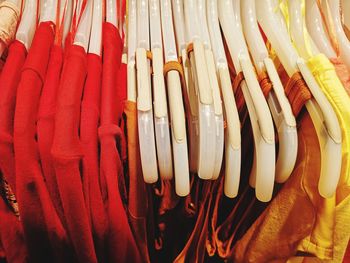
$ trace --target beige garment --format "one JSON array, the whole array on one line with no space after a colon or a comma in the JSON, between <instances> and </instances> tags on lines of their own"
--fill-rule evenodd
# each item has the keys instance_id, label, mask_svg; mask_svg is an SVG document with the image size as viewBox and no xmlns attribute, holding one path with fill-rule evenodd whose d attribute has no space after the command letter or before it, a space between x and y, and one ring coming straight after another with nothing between
<instances>
[{"instance_id":1,"label":"beige garment","mask_svg":"<svg viewBox=\"0 0 350 263\"><path fill-rule=\"evenodd\" d=\"M17 24L19 20L20 15L20 11L18 7L13 3L5 0L0 5L0 39L7 47L11 42L15 36Z\"/></svg>"}]
</instances>

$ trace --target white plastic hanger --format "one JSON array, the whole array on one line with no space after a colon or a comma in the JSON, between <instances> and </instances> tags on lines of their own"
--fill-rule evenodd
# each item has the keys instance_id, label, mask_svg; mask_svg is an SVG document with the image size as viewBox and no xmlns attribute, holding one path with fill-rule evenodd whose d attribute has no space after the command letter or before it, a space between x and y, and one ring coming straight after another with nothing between
<instances>
[{"instance_id":1,"label":"white plastic hanger","mask_svg":"<svg viewBox=\"0 0 350 263\"><path fill-rule=\"evenodd\" d=\"M161 33L160 11L159 0L150 0L150 24L152 60L153 74L152 73L153 81L154 114L155 130L158 161L159 172L162 179L172 179L173 175L172 159L169 127L168 112L167 101L163 71L164 66L163 61L162 32Z\"/></svg>"},{"instance_id":2,"label":"white plastic hanger","mask_svg":"<svg viewBox=\"0 0 350 263\"><path fill-rule=\"evenodd\" d=\"M272 60L269 56L267 49L258 27L255 6L255 0L241 0L242 20L245 37L258 74L266 72L272 82L273 88L268 96L268 102L273 119L278 133L279 143L279 147L278 156L276 164L275 179L277 182L282 183L286 181L292 172L296 161L298 146L296 123L291 107L285 94L282 84Z\"/></svg>"},{"instance_id":3,"label":"white plastic hanger","mask_svg":"<svg viewBox=\"0 0 350 263\"><path fill-rule=\"evenodd\" d=\"M90 39L88 52L96 55L101 56L102 42L102 27L103 15L102 13L103 9L102 0L93 0L92 21Z\"/></svg>"},{"instance_id":4,"label":"white plastic hanger","mask_svg":"<svg viewBox=\"0 0 350 263\"><path fill-rule=\"evenodd\" d=\"M207 0L207 10L208 26L210 35L211 43L213 50L218 78L222 94L224 105L224 111L227 124L227 128L225 134L225 171L224 192L227 197L233 198L237 196L239 188L241 165L241 139L240 122L237 108L232 88L230 76L221 34L218 15L217 0Z\"/></svg>"},{"instance_id":5,"label":"white plastic hanger","mask_svg":"<svg viewBox=\"0 0 350 263\"><path fill-rule=\"evenodd\" d=\"M334 58L337 56L334 50L327 34L324 27L320 11L315 0L305 0L305 9L306 9L305 13L306 25L309 33L319 50L323 53L329 58Z\"/></svg>"},{"instance_id":6,"label":"white plastic hanger","mask_svg":"<svg viewBox=\"0 0 350 263\"><path fill-rule=\"evenodd\" d=\"M171 126L172 145L174 162L175 182L175 187L176 193L180 196L185 196L189 194L190 190L189 167L188 160L185 113L181 85L181 77L178 71L174 70L170 70L167 74L167 87L169 103ZM172 17L171 0L161 0L161 20L163 41L165 58L165 63L178 61Z\"/></svg>"},{"instance_id":7,"label":"white plastic hanger","mask_svg":"<svg viewBox=\"0 0 350 263\"><path fill-rule=\"evenodd\" d=\"M137 27L136 0L128 0L128 21L127 44L128 50L127 83L127 93L128 101L136 102L137 95L136 86L136 71L135 67L136 63L136 55L135 55L137 43Z\"/></svg>"},{"instance_id":8,"label":"white plastic hanger","mask_svg":"<svg viewBox=\"0 0 350 263\"><path fill-rule=\"evenodd\" d=\"M172 0L173 7L172 9L173 13L173 17L175 25L176 41L178 48L178 54L181 56L185 80L188 99L189 103L188 115L188 127L187 127L189 139L189 163L190 171L196 174L198 170L199 140L199 133L198 110L198 101L191 69L190 62L187 56L187 45L186 43L191 41L186 41L187 34L186 33L183 4L183 0Z\"/></svg>"},{"instance_id":9,"label":"white plastic hanger","mask_svg":"<svg viewBox=\"0 0 350 263\"><path fill-rule=\"evenodd\" d=\"M242 30L240 12L240 0L223 0L219 2L219 17L221 26L231 54L236 72L243 72L245 79L241 85L246 104L248 109L254 137L254 160L250 180L250 186L255 187L256 197L261 201L269 201L272 197L275 175L275 143L273 121L266 101L261 90L259 83L255 74L253 66L250 60L248 50L244 38Z\"/></svg>"},{"instance_id":10,"label":"white plastic hanger","mask_svg":"<svg viewBox=\"0 0 350 263\"><path fill-rule=\"evenodd\" d=\"M22 17L17 30L16 37L17 40L23 43L28 51L30 47L33 39L36 27L37 17L38 16L37 12L38 0L27 0L25 1L24 10L22 14Z\"/></svg>"},{"instance_id":11,"label":"white plastic hanger","mask_svg":"<svg viewBox=\"0 0 350 263\"><path fill-rule=\"evenodd\" d=\"M155 183L158 179L157 158L156 153L152 102L151 82L150 71L150 64L147 58L147 52L149 49L149 21L148 0L137 0L137 38L136 61L137 85L137 98L138 120L139 142L142 168L144 179L146 183Z\"/></svg>"},{"instance_id":12,"label":"white plastic hanger","mask_svg":"<svg viewBox=\"0 0 350 263\"><path fill-rule=\"evenodd\" d=\"M117 28L118 28L117 13L117 8L116 1L119 1L117 0L106 0L106 21L112 24Z\"/></svg>"},{"instance_id":13,"label":"white plastic hanger","mask_svg":"<svg viewBox=\"0 0 350 263\"><path fill-rule=\"evenodd\" d=\"M50 21L54 23L56 23L57 8L57 4L58 4L57 0L42 0L44 1L40 1L40 15L39 22Z\"/></svg>"},{"instance_id":14,"label":"white plastic hanger","mask_svg":"<svg viewBox=\"0 0 350 263\"><path fill-rule=\"evenodd\" d=\"M215 120L216 124L215 125L216 132L215 130L216 137L215 144L215 161L213 174L211 179L217 179L219 176L222 164L224 140L224 123L222 105L220 90L216 72L216 68L215 63L213 52L211 46L211 42L208 29L207 18L207 13L206 0L197 0L198 19L200 26L201 39L203 40L205 56L208 74L209 79L212 92L214 106Z\"/></svg>"},{"instance_id":15,"label":"white plastic hanger","mask_svg":"<svg viewBox=\"0 0 350 263\"><path fill-rule=\"evenodd\" d=\"M279 19L276 13L278 2L271 0L256 0L256 10L259 23L277 54L288 75L291 76L297 72L301 73L313 96L313 98L306 103L306 107L312 119L319 140L321 153L321 172L318 186L320 194L324 197L329 197L333 195L336 189L340 175L341 161L341 132L337 118L331 106L318 85L312 74L306 65L303 59L298 56L292 44L288 35L285 31L279 24Z\"/></svg>"},{"instance_id":16,"label":"white plastic hanger","mask_svg":"<svg viewBox=\"0 0 350 263\"><path fill-rule=\"evenodd\" d=\"M66 38L71 28L71 26L73 11L74 2L73 0L69 0L63 1L61 0L60 15L60 19L62 19L64 9L65 9L64 5L66 4L65 2L67 1L67 4L65 13L65 17L63 22L64 24L63 28L62 45L64 48Z\"/></svg>"},{"instance_id":17,"label":"white plastic hanger","mask_svg":"<svg viewBox=\"0 0 350 263\"><path fill-rule=\"evenodd\" d=\"M335 29L336 35L338 41L339 47L340 56L343 61L346 65L349 70L350 68L350 42L345 34L344 30L342 26L342 23L340 15L340 0L331 0L333 1L324 0L328 2L331 14ZM328 25L330 25L328 17L326 18Z\"/></svg>"},{"instance_id":18,"label":"white plastic hanger","mask_svg":"<svg viewBox=\"0 0 350 263\"><path fill-rule=\"evenodd\" d=\"M81 19L79 25L78 25L76 34L74 40L74 44L80 46L84 48L85 52L87 52L89 45L90 36L92 24L92 8L93 2L92 0L88 0L86 4L86 5L85 9L80 11L80 12L84 12L81 14Z\"/></svg>"},{"instance_id":19,"label":"white plastic hanger","mask_svg":"<svg viewBox=\"0 0 350 263\"><path fill-rule=\"evenodd\" d=\"M216 126L214 104L212 90L210 86L210 79L208 73L204 46L201 37L201 33L199 29L199 23L196 5L196 0L186 0L184 3L184 7L186 31L189 40L193 45L193 52L189 53L190 58L193 80L194 78L198 104L199 136L198 175L201 179L211 179L214 173L216 154L215 150L216 144Z\"/></svg>"}]
</instances>

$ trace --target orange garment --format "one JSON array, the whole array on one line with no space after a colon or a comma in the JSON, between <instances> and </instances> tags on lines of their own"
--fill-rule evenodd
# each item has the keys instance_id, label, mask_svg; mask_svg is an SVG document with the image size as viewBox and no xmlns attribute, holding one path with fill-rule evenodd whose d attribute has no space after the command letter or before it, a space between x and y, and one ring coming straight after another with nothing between
<instances>
[{"instance_id":1,"label":"orange garment","mask_svg":"<svg viewBox=\"0 0 350 263\"><path fill-rule=\"evenodd\" d=\"M144 262L150 262L150 258L148 250L147 223L147 219L149 207L147 188L145 183L143 180L139 148L137 122L137 107L135 102L127 101L124 105L124 112L126 116L127 141L128 155L128 168L129 184L128 207L128 216L132 231L140 254L144 260Z\"/></svg>"},{"instance_id":2,"label":"orange garment","mask_svg":"<svg viewBox=\"0 0 350 263\"><path fill-rule=\"evenodd\" d=\"M330 60L334 66L338 77L342 83L347 93L350 95L350 73L346 65L342 62L340 58L331 58Z\"/></svg>"}]
</instances>

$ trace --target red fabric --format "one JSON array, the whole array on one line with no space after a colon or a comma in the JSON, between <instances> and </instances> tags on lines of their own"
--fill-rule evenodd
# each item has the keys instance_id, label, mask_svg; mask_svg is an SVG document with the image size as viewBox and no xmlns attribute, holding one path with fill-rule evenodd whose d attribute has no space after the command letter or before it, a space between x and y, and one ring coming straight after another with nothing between
<instances>
[{"instance_id":1,"label":"red fabric","mask_svg":"<svg viewBox=\"0 0 350 263\"><path fill-rule=\"evenodd\" d=\"M69 49L65 59L58 92L55 121L55 127L52 151L58 186L65 216L68 230L70 236L79 262L97 262L88 215L85 203L79 166L83 155L82 147L79 136L80 111L82 94L87 71L86 53L82 47L73 44Z\"/></svg>"},{"instance_id":2,"label":"red fabric","mask_svg":"<svg viewBox=\"0 0 350 263\"><path fill-rule=\"evenodd\" d=\"M13 144L13 124L15 110L17 86L18 86L21 70L25 60L27 52L25 47L20 41L14 41L9 48L8 59L3 68L0 78L0 94L1 92L0 101L0 169L2 174L9 183L13 191L15 191L15 160ZM27 257L27 252L23 234L23 229L18 219L9 207L5 203L1 198L0 203L0 237L6 257L8 262L25 262Z\"/></svg>"},{"instance_id":3,"label":"red fabric","mask_svg":"<svg viewBox=\"0 0 350 263\"><path fill-rule=\"evenodd\" d=\"M100 105L100 98L102 75L102 64L100 56L93 54L88 54L87 62L88 60L87 77L84 90L81 112L80 137L82 142L84 156L83 159L83 186L86 205L91 223L92 232L96 251L99 262L104 262L105 248L104 244L108 228L108 223L101 192L99 177L99 166L98 133Z\"/></svg>"},{"instance_id":4,"label":"red fabric","mask_svg":"<svg viewBox=\"0 0 350 263\"><path fill-rule=\"evenodd\" d=\"M63 212L63 210L59 194L53 162L51 154L51 149L54 132L54 120L56 101L56 96L59 84L63 60L63 49L59 46L53 46L51 50L49 63L48 65L46 77L42 91L42 94L40 99L39 110L37 126L38 142L40 156L43 173L49 193L53 202L55 208L62 222L65 223Z\"/></svg>"},{"instance_id":5,"label":"red fabric","mask_svg":"<svg viewBox=\"0 0 350 263\"><path fill-rule=\"evenodd\" d=\"M67 241L66 233L58 217L51 200L45 184L40 165L39 154L37 146L36 135L36 123L38 114L39 102L41 91L45 77L51 48L54 40L54 25L48 21L40 24L36 32L29 52L22 71L18 87L14 125L14 143L16 175L17 197L20 213L22 223L29 254L29 262L51 262L53 258L64 262L65 249Z\"/></svg>"},{"instance_id":6,"label":"red fabric","mask_svg":"<svg viewBox=\"0 0 350 263\"><path fill-rule=\"evenodd\" d=\"M0 169L3 175L10 185L13 191L16 192L15 177L15 163L13 145L13 124L16 100L16 94L21 72L21 69L24 63L27 54L25 46L20 41L15 41L10 45L8 59L3 69L0 79L0 130Z\"/></svg>"},{"instance_id":7,"label":"red fabric","mask_svg":"<svg viewBox=\"0 0 350 263\"><path fill-rule=\"evenodd\" d=\"M118 125L118 116L123 113L117 111L121 109L121 102L116 91L118 76L126 79L126 75L119 75L118 72L121 62L122 44L116 28L112 24L104 23L103 28L103 71L101 101L101 123L99 129L99 135L101 146L101 160L100 167L101 177L104 177L106 183L108 198L105 203L109 220L108 245L108 262L140 262L140 256L128 222L127 216L120 196L119 189L118 178L124 176L121 160L116 144L121 142L123 136L121 128Z\"/></svg>"}]
</instances>

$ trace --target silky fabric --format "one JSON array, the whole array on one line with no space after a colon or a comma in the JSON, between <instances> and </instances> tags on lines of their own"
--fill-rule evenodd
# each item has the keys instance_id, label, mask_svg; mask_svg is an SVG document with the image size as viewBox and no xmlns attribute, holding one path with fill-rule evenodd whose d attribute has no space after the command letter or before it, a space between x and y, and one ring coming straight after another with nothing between
<instances>
[{"instance_id":1,"label":"silky fabric","mask_svg":"<svg viewBox=\"0 0 350 263\"><path fill-rule=\"evenodd\" d=\"M105 203L109 225L107 241L108 255L108 262L140 262L140 257L136 244L129 225L127 216L121 198L119 191L119 178L124 176L121 155L124 137L121 129L119 125L121 115L120 108L121 102L117 92L117 84L122 78L126 80L126 71L120 71L122 48L122 42L116 27L106 21L103 25L103 68L101 98L101 117L100 126L98 130L101 148L100 157L100 172L105 181L107 196Z\"/></svg>"},{"instance_id":2,"label":"silky fabric","mask_svg":"<svg viewBox=\"0 0 350 263\"><path fill-rule=\"evenodd\" d=\"M85 84L81 109L80 136L84 155L82 165L82 172L84 196L92 231L97 257L99 262L104 262L106 236L108 229L108 225L106 213L103 202L100 184L99 163L99 158L98 131L100 112L100 99L102 75L102 64L101 57L95 54L87 54L87 78Z\"/></svg>"},{"instance_id":3,"label":"silky fabric","mask_svg":"<svg viewBox=\"0 0 350 263\"><path fill-rule=\"evenodd\" d=\"M142 173L138 139L137 118L137 107L135 102L126 101L124 105L124 111L126 118L127 139L128 157L128 173L129 179L128 212L128 216L131 228L140 254L143 258L145 262L150 262L150 259L148 249L147 224L147 219L149 207L149 201L146 184L143 179Z\"/></svg>"},{"instance_id":4,"label":"silky fabric","mask_svg":"<svg viewBox=\"0 0 350 263\"><path fill-rule=\"evenodd\" d=\"M62 223L65 225L65 221L62 204L60 198L51 152L52 143L54 134L55 120L56 100L60 77L63 64L63 51L60 46L54 45L51 50L50 57L48 65L47 72L40 99L38 116L37 127L38 144L42 170L46 184L52 201Z\"/></svg>"},{"instance_id":5,"label":"silky fabric","mask_svg":"<svg viewBox=\"0 0 350 263\"><path fill-rule=\"evenodd\" d=\"M72 45L64 59L64 63L58 93L55 120L55 127L52 148L52 153L58 186L69 235L72 241L78 262L97 262L90 224L84 198L83 189L80 171L80 162L83 156L83 152L81 142L79 136L79 130L81 102L85 80L87 72L87 62L86 53L83 47L76 45Z\"/></svg>"},{"instance_id":6,"label":"silky fabric","mask_svg":"<svg viewBox=\"0 0 350 263\"><path fill-rule=\"evenodd\" d=\"M40 164L39 155L36 138L36 124L38 113L40 95L45 78L50 52L54 39L54 25L50 22L42 22L36 30L31 47L21 73L17 93L14 126L14 144L16 175L16 195L19 207L22 225L23 225L25 238L28 247L29 257L28 262L50 262L54 258L58 261L67 261L65 257L67 244L67 236L56 212L45 184Z\"/></svg>"},{"instance_id":7,"label":"silky fabric","mask_svg":"<svg viewBox=\"0 0 350 263\"><path fill-rule=\"evenodd\" d=\"M346 65L342 62L340 58L331 58L330 60L331 62L334 66L338 77L342 83L345 89L349 96L350 96L350 73Z\"/></svg>"},{"instance_id":8,"label":"silky fabric","mask_svg":"<svg viewBox=\"0 0 350 263\"><path fill-rule=\"evenodd\" d=\"M0 101L0 169L4 177L8 182L14 192L16 191L15 176L15 161L13 145L13 130L17 88L20 78L22 66L23 66L27 53L25 46L20 41L14 41L9 48L8 58L0 77L0 84L1 82L0 91L1 92Z\"/></svg>"},{"instance_id":9,"label":"silky fabric","mask_svg":"<svg viewBox=\"0 0 350 263\"><path fill-rule=\"evenodd\" d=\"M8 1L3 1L0 5L0 41L1 41L7 46L11 43L15 35L16 31L17 24L20 16L20 11L18 7L12 2Z\"/></svg>"}]
</instances>

